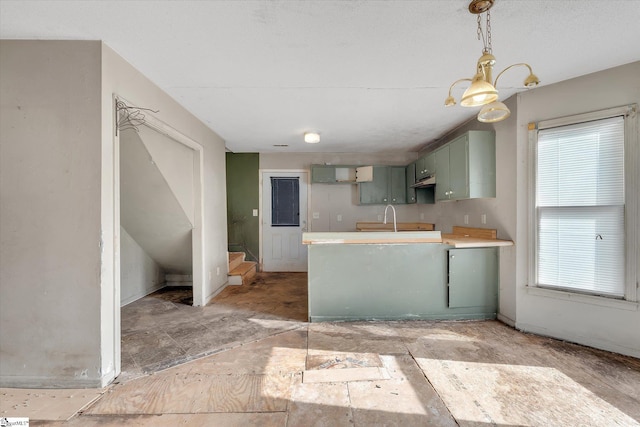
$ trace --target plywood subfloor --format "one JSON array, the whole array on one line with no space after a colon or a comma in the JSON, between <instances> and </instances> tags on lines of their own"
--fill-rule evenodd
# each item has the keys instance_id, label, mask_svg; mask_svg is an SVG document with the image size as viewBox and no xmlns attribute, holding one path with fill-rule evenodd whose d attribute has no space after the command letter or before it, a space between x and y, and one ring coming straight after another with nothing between
<instances>
[{"instance_id":1,"label":"plywood subfloor","mask_svg":"<svg viewBox=\"0 0 640 427\"><path fill-rule=\"evenodd\" d=\"M26 417L32 419L65 420L70 418L101 396L103 390L89 389L29 389L1 388L0 393L0 417Z\"/></svg>"},{"instance_id":2,"label":"plywood subfloor","mask_svg":"<svg viewBox=\"0 0 640 427\"><path fill-rule=\"evenodd\" d=\"M309 324L269 314L270 307L276 302L265 298L263 290L253 293L247 289L240 293L224 295L225 306L208 318L204 309L201 320L209 318L223 336L235 334L234 345L210 355L132 379L121 378L94 403L69 421L36 422L32 425L74 426L161 425L386 426L640 426L640 360L519 332L496 321L458 322L369 322ZM253 313L245 316L245 321L259 326L246 336L236 329L225 331L223 318L232 318L243 313ZM161 315L182 316L182 309L174 307ZM311 371L321 382L304 382L303 377ZM139 324L154 321L150 311ZM197 345L198 335L194 332L189 338ZM292 330L283 329L283 325L296 325ZM385 375L371 375L372 369ZM234 320L229 325L242 325ZM261 338L254 332L262 330Z\"/></svg>"}]
</instances>

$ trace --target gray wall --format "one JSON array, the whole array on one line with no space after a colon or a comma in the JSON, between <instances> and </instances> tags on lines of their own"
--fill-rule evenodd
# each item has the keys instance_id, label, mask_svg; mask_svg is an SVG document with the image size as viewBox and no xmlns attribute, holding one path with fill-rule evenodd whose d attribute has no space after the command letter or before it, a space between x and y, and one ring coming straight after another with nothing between
<instances>
[{"instance_id":1,"label":"gray wall","mask_svg":"<svg viewBox=\"0 0 640 427\"><path fill-rule=\"evenodd\" d=\"M528 237L528 227L530 211L528 207L528 171L529 157L527 123L605 109L640 102L640 61L541 88L520 94L517 121L517 236L517 275L516 280L517 304L517 327L526 330L608 350L640 357L640 311L637 304L623 304L608 306L602 303L603 298L576 300L538 295L528 290L528 251L530 244ZM630 239L635 239L640 245L638 233L626 235ZM634 261L637 276L640 259ZM636 160L636 168L640 162Z\"/></svg>"},{"instance_id":2,"label":"gray wall","mask_svg":"<svg viewBox=\"0 0 640 427\"><path fill-rule=\"evenodd\" d=\"M120 230L121 256L121 307L128 304L163 287L165 282L164 277L164 272L160 267L127 232L122 226Z\"/></svg>"},{"instance_id":3,"label":"gray wall","mask_svg":"<svg viewBox=\"0 0 640 427\"><path fill-rule=\"evenodd\" d=\"M169 184L171 176L167 176L147 149L153 142L154 130L140 136L134 129L120 132L120 223L144 250L156 262L168 273L192 274L192 226L175 193L176 186L172 187ZM170 148L190 150L175 141L172 146L165 147L170 154L176 152ZM190 167L185 169L185 176L193 169L193 158L185 163ZM124 259L123 253L120 259Z\"/></svg>"},{"instance_id":4,"label":"gray wall","mask_svg":"<svg viewBox=\"0 0 640 427\"><path fill-rule=\"evenodd\" d=\"M118 211L118 147L114 131L114 94L118 94L136 105L158 109L157 118L201 145L203 156L197 169L203 171L203 196L193 203L202 205L204 235L198 239L204 250L201 268L193 274L204 284L194 291L194 301L201 306L226 285L227 260L226 211L218 207L225 205L225 149L223 140L104 44L93 41L46 41L2 40L0 44L0 192L2 199L0 206L0 386L93 387L107 385L120 372L120 229Z\"/></svg>"},{"instance_id":5,"label":"gray wall","mask_svg":"<svg viewBox=\"0 0 640 427\"><path fill-rule=\"evenodd\" d=\"M100 143L101 89L100 68L101 42L10 41L3 39L0 43L0 192L2 200L0 204L0 385L5 386L97 386L102 377L100 336L101 254L105 236L101 236L101 147Z\"/></svg>"},{"instance_id":6,"label":"gray wall","mask_svg":"<svg viewBox=\"0 0 640 427\"><path fill-rule=\"evenodd\" d=\"M384 206L358 206L357 185L351 184L312 184L310 190L311 207L309 213L310 231L356 231L356 222L363 221L379 221L379 216L384 214ZM416 153L398 152L390 153L260 153L260 170L310 169L311 164L358 165L407 165L416 159ZM399 222L411 222L420 220L417 205L398 205L396 209ZM319 219L313 219L313 212L319 213ZM342 215L342 221L337 221L338 215Z\"/></svg>"}]
</instances>

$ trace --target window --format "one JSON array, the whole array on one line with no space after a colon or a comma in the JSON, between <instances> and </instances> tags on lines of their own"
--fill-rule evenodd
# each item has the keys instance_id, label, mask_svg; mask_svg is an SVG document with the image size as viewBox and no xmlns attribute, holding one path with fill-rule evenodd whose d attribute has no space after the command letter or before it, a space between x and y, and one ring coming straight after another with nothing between
<instances>
[{"instance_id":1,"label":"window","mask_svg":"<svg viewBox=\"0 0 640 427\"><path fill-rule=\"evenodd\" d=\"M296 227L300 225L299 203L299 178L295 178L271 177L272 193L272 226L294 226Z\"/></svg>"},{"instance_id":2,"label":"window","mask_svg":"<svg viewBox=\"0 0 640 427\"><path fill-rule=\"evenodd\" d=\"M635 230L637 219L629 213L634 212L637 196L633 196L634 174L625 163L630 145L626 139L625 124L627 115L618 111L617 115L588 115L540 123L535 142L535 270L535 284L539 287L617 298L636 297L630 294L629 267L633 267L633 282L635 282L635 260L633 254L637 240L635 233L629 234L628 230ZM629 194L634 202L629 203ZM637 151L633 147L631 155Z\"/></svg>"}]
</instances>

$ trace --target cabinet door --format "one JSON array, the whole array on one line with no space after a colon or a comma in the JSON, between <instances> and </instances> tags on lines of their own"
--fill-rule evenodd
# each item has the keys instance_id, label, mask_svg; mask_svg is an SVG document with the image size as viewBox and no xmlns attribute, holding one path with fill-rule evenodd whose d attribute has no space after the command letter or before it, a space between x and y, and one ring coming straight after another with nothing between
<instances>
[{"instance_id":1,"label":"cabinet door","mask_svg":"<svg viewBox=\"0 0 640 427\"><path fill-rule=\"evenodd\" d=\"M468 177L469 167L468 135L463 135L453 141L449 144L449 199L464 199L469 198L469 181Z\"/></svg>"},{"instance_id":2,"label":"cabinet door","mask_svg":"<svg viewBox=\"0 0 640 427\"><path fill-rule=\"evenodd\" d=\"M450 185L449 170L449 145L441 148L434 153L435 159L436 180L435 197L437 201L449 199L449 189Z\"/></svg>"},{"instance_id":3,"label":"cabinet door","mask_svg":"<svg viewBox=\"0 0 640 427\"><path fill-rule=\"evenodd\" d=\"M483 307L483 311L497 311L498 301L498 247L485 248L451 249L447 252L449 256L448 266L449 280L449 300L448 304L449 308L472 307Z\"/></svg>"},{"instance_id":4,"label":"cabinet door","mask_svg":"<svg viewBox=\"0 0 640 427\"><path fill-rule=\"evenodd\" d=\"M389 171L389 167L383 166L373 166L373 180L369 182L358 183L359 199L360 204L388 204Z\"/></svg>"},{"instance_id":5,"label":"cabinet door","mask_svg":"<svg viewBox=\"0 0 640 427\"><path fill-rule=\"evenodd\" d=\"M424 156L419 158L416 162L416 169L415 173L417 181L418 180L420 180L426 177L426 156Z\"/></svg>"},{"instance_id":6,"label":"cabinet door","mask_svg":"<svg viewBox=\"0 0 640 427\"><path fill-rule=\"evenodd\" d=\"M335 166L331 165L311 165L311 179L312 183L336 183L336 177Z\"/></svg>"},{"instance_id":7,"label":"cabinet door","mask_svg":"<svg viewBox=\"0 0 640 427\"><path fill-rule=\"evenodd\" d=\"M410 186L415 183L416 173L416 162L409 164L406 168L406 203L411 204L416 203L416 189Z\"/></svg>"},{"instance_id":8,"label":"cabinet door","mask_svg":"<svg viewBox=\"0 0 640 427\"><path fill-rule=\"evenodd\" d=\"M425 177L433 175L435 172L435 153L432 153L427 156L426 155L424 166L426 172L425 173Z\"/></svg>"},{"instance_id":9,"label":"cabinet door","mask_svg":"<svg viewBox=\"0 0 640 427\"><path fill-rule=\"evenodd\" d=\"M390 167L389 178L389 195L390 203L395 204L407 204L406 189L406 167Z\"/></svg>"}]
</instances>

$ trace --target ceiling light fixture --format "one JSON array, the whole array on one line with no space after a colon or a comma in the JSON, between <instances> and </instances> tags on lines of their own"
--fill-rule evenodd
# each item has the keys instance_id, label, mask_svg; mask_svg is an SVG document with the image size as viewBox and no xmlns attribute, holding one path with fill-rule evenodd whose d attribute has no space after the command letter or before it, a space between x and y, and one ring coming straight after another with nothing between
<instances>
[{"instance_id":1,"label":"ceiling light fixture","mask_svg":"<svg viewBox=\"0 0 640 427\"><path fill-rule=\"evenodd\" d=\"M320 139L320 135L318 133L312 132L306 132L304 135L304 141L307 143L319 143Z\"/></svg>"},{"instance_id":2,"label":"ceiling light fixture","mask_svg":"<svg viewBox=\"0 0 640 427\"><path fill-rule=\"evenodd\" d=\"M457 80L450 86L448 96L445 101L445 107L453 106L457 103L452 95L453 88L459 83L465 81L471 82L470 86L465 90L459 104L464 107L470 107L483 106L477 117L478 121L491 123L503 120L510 116L510 112L506 105L498 100L497 82L501 75L508 70L517 66L526 66L530 73L524 81L524 87L535 87L540 83L539 79L532 71L531 66L525 63L518 63L509 66L499 73L494 82L491 77L496 58L492 53L491 36L490 10L495 0L472 0L469 5L469 12L477 16L477 38L483 42L482 56L478 59L476 72L473 78L465 78ZM482 28L481 17L482 13L486 13L486 22L484 32Z\"/></svg>"}]
</instances>

